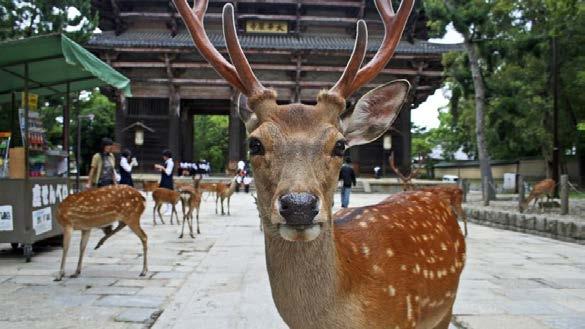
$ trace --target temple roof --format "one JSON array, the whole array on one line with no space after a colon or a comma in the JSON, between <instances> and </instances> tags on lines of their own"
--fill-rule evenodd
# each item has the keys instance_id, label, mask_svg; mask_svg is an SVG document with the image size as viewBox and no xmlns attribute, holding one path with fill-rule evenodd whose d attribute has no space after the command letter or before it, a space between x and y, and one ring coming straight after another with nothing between
<instances>
[{"instance_id":1,"label":"temple roof","mask_svg":"<svg viewBox=\"0 0 585 329\"><path fill-rule=\"evenodd\" d=\"M239 36L241 45L245 49L288 50L345 51L349 52L353 49L355 41L354 37L338 36L333 35L329 36L303 35L299 36L287 35L253 35L248 34ZM94 35L86 45L93 48L126 47L134 47L155 48L159 47L170 48L194 48L193 41L188 33L180 33L174 38L170 36L168 31L128 31L116 36L114 32L109 31ZM398 46L395 53L403 54L440 55L447 52L463 50L461 44L441 44L417 40L413 43L402 40ZM222 33L210 33L209 37L216 48L226 48ZM380 38L369 38L368 51L377 51L381 42Z\"/></svg>"}]
</instances>

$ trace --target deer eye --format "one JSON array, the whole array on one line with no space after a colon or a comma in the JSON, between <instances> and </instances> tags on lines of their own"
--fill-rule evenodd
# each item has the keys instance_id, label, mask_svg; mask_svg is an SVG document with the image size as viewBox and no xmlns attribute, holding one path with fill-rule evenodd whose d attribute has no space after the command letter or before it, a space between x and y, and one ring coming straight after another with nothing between
<instances>
[{"instance_id":1,"label":"deer eye","mask_svg":"<svg viewBox=\"0 0 585 329\"><path fill-rule=\"evenodd\" d=\"M264 148L261 142L256 138L251 138L249 141L249 145L250 155L263 155L264 153Z\"/></svg>"},{"instance_id":2,"label":"deer eye","mask_svg":"<svg viewBox=\"0 0 585 329\"><path fill-rule=\"evenodd\" d=\"M344 140L340 140L336 142L336 143L332 153L333 156L343 157L346 147L346 141Z\"/></svg>"}]
</instances>

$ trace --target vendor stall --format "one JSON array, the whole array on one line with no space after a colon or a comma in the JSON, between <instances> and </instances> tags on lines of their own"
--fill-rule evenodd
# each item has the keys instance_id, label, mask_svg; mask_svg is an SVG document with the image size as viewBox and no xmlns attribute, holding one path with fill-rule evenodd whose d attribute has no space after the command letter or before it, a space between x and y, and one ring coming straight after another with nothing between
<instances>
[{"instance_id":1,"label":"vendor stall","mask_svg":"<svg viewBox=\"0 0 585 329\"><path fill-rule=\"evenodd\" d=\"M89 90L102 85L110 85L118 89L127 96L131 96L129 80L64 35L48 35L0 43L1 54L0 59L0 114L9 119L8 127L0 127L0 243L12 243L14 249L22 244L26 260L31 261L33 243L61 234L61 229L56 221L56 207L71 192L69 180L69 151L70 93L85 90ZM47 138L38 104L43 97L56 94L65 95L66 100L62 115L63 132L61 144L56 145L48 143Z\"/></svg>"}]
</instances>

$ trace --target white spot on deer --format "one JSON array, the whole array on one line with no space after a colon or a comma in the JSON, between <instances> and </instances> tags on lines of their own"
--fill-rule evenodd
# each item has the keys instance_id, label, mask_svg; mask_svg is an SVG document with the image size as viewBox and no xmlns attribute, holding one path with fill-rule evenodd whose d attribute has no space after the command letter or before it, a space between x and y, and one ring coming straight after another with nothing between
<instances>
[{"instance_id":1,"label":"white spot on deer","mask_svg":"<svg viewBox=\"0 0 585 329\"><path fill-rule=\"evenodd\" d=\"M362 252L367 258L369 255L370 250L368 246L364 244L362 244Z\"/></svg>"},{"instance_id":2,"label":"white spot on deer","mask_svg":"<svg viewBox=\"0 0 585 329\"><path fill-rule=\"evenodd\" d=\"M379 212L379 209L375 208L372 208L372 211L375 212Z\"/></svg>"},{"instance_id":3,"label":"white spot on deer","mask_svg":"<svg viewBox=\"0 0 585 329\"><path fill-rule=\"evenodd\" d=\"M389 285L387 289L388 294L392 297L394 297L396 294L396 289L391 285Z\"/></svg>"},{"instance_id":4,"label":"white spot on deer","mask_svg":"<svg viewBox=\"0 0 585 329\"><path fill-rule=\"evenodd\" d=\"M407 270L407 266L405 265L401 265L400 269L403 271L406 271Z\"/></svg>"},{"instance_id":5,"label":"white spot on deer","mask_svg":"<svg viewBox=\"0 0 585 329\"><path fill-rule=\"evenodd\" d=\"M386 215L382 215L382 218L385 220L389 220L389 217Z\"/></svg>"},{"instance_id":6,"label":"white spot on deer","mask_svg":"<svg viewBox=\"0 0 585 329\"><path fill-rule=\"evenodd\" d=\"M351 243L351 246L353 253L357 255L359 252L357 246L353 243Z\"/></svg>"},{"instance_id":7,"label":"white spot on deer","mask_svg":"<svg viewBox=\"0 0 585 329\"><path fill-rule=\"evenodd\" d=\"M368 226L367 222L363 221L359 223L359 226L363 228L367 228Z\"/></svg>"},{"instance_id":8,"label":"white spot on deer","mask_svg":"<svg viewBox=\"0 0 585 329\"><path fill-rule=\"evenodd\" d=\"M435 273L433 271L429 271L429 279L433 280L435 276Z\"/></svg>"},{"instance_id":9,"label":"white spot on deer","mask_svg":"<svg viewBox=\"0 0 585 329\"><path fill-rule=\"evenodd\" d=\"M412 272L415 274L421 273L420 272L420 268L419 264L415 264L415 267L414 267Z\"/></svg>"},{"instance_id":10,"label":"white spot on deer","mask_svg":"<svg viewBox=\"0 0 585 329\"><path fill-rule=\"evenodd\" d=\"M424 268L423 273L424 278L428 278L429 274L429 272L426 268L425 270Z\"/></svg>"},{"instance_id":11,"label":"white spot on deer","mask_svg":"<svg viewBox=\"0 0 585 329\"><path fill-rule=\"evenodd\" d=\"M375 274L382 274L383 272L383 270L377 265L373 265L372 269Z\"/></svg>"},{"instance_id":12,"label":"white spot on deer","mask_svg":"<svg viewBox=\"0 0 585 329\"><path fill-rule=\"evenodd\" d=\"M457 272L456 271L456 268L453 266L450 267L450 272L453 273Z\"/></svg>"},{"instance_id":13,"label":"white spot on deer","mask_svg":"<svg viewBox=\"0 0 585 329\"><path fill-rule=\"evenodd\" d=\"M394 253L392 249L391 248L387 248L386 251L387 256L389 257L393 257L394 255Z\"/></svg>"},{"instance_id":14,"label":"white spot on deer","mask_svg":"<svg viewBox=\"0 0 585 329\"><path fill-rule=\"evenodd\" d=\"M412 320L413 318L413 309L411 299L411 295L407 295L406 297L407 311L407 316L408 320Z\"/></svg>"},{"instance_id":15,"label":"white spot on deer","mask_svg":"<svg viewBox=\"0 0 585 329\"><path fill-rule=\"evenodd\" d=\"M447 251L448 249L446 244L445 243L441 243L440 246L443 251Z\"/></svg>"}]
</instances>

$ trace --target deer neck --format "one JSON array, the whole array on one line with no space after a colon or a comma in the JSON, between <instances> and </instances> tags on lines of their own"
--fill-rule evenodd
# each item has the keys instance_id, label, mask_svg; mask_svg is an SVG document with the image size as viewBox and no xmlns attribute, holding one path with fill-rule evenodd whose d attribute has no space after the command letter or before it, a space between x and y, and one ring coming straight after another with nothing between
<instances>
[{"instance_id":1,"label":"deer neck","mask_svg":"<svg viewBox=\"0 0 585 329\"><path fill-rule=\"evenodd\" d=\"M292 328L318 328L331 327L331 321L339 321L340 308L338 295L339 279L337 268L337 255L333 238L333 231L331 226L323 231L318 238L310 242L290 242L282 239L274 225L264 225L267 270L269 277L273 298L279 312L287 324ZM269 217L261 216L264 223L269 224Z\"/></svg>"}]
</instances>

